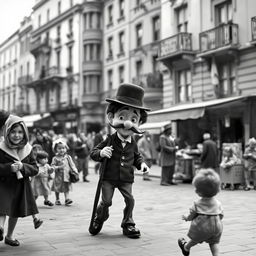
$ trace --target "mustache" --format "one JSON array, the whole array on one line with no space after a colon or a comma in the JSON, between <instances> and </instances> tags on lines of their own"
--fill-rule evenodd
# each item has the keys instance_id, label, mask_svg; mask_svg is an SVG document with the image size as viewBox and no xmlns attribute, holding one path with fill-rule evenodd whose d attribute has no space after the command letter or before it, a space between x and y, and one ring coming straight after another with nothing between
<instances>
[{"instance_id":1,"label":"mustache","mask_svg":"<svg viewBox=\"0 0 256 256\"><path fill-rule=\"evenodd\" d=\"M129 128L131 129L127 129L130 130L137 134L142 134L146 131L142 131L134 127ZM126 129L124 126L124 124L116 124L118 125L109 124L112 128L116 129L121 128Z\"/></svg>"}]
</instances>

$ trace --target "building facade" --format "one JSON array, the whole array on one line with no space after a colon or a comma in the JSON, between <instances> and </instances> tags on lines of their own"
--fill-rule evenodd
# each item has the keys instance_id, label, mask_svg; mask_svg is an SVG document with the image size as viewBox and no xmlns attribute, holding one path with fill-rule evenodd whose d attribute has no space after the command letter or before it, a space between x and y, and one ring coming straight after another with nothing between
<instances>
[{"instance_id":1,"label":"building facade","mask_svg":"<svg viewBox=\"0 0 256 256\"><path fill-rule=\"evenodd\" d=\"M244 3L234 0L174 0L172 1L162 1L162 39L159 45L159 51L158 60L165 65L167 69L164 73L164 86L163 109L151 113L150 118L151 122L169 120L173 121L177 136L187 143L194 146L202 140L202 133L209 130L218 142L219 146L224 142L239 142L244 145L249 137L256 136L256 120L253 114L255 110L256 81L255 76L256 71L255 24L256 5L254 1L248 0Z\"/></svg>"},{"instance_id":2,"label":"building facade","mask_svg":"<svg viewBox=\"0 0 256 256\"><path fill-rule=\"evenodd\" d=\"M19 35L18 30L4 41L0 46L0 108L6 110L10 112L16 112L16 106L18 102L19 92L17 85L18 71L19 47Z\"/></svg>"}]
</instances>

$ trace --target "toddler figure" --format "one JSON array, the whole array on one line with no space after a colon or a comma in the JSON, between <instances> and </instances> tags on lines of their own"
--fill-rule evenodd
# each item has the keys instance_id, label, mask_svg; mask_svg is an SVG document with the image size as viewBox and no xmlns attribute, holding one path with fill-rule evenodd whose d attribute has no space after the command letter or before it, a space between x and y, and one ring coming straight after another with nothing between
<instances>
[{"instance_id":1,"label":"toddler figure","mask_svg":"<svg viewBox=\"0 0 256 256\"><path fill-rule=\"evenodd\" d=\"M187 216L183 215L182 219L186 221L191 221L190 228L188 232L188 236L190 239L187 243L184 238L178 239L178 243L182 251L183 255L188 256L190 252L190 248L195 245L199 243L205 242L209 244L211 251L213 256L219 256L219 246L218 246L222 233L223 228L222 221L223 216L223 211L221 203L214 197L220 190L220 185L221 183L219 175L212 169L208 168L209 169L201 169L196 175L193 180L193 184L195 188L195 192L199 195L200 199L196 201L190 209L190 212Z\"/></svg>"},{"instance_id":2,"label":"toddler figure","mask_svg":"<svg viewBox=\"0 0 256 256\"><path fill-rule=\"evenodd\" d=\"M70 155L67 154L67 151L68 147L65 141L64 142L61 138L54 141L53 145L53 149L55 153L55 155L52 160L52 164L51 164L54 168L55 172L55 176L53 180L52 191L55 191L56 200L55 204L57 205L61 205L60 198L59 200L59 195L60 193L64 193L65 199L65 204L66 206L72 204L73 202L69 197L69 193L72 189L72 185L70 181L70 177L69 172L72 170L77 172L78 174L78 171Z\"/></svg>"},{"instance_id":3,"label":"toddler figure","mask_svg":"<svg viewBox=\"0 0 256 256\"><path fill-rule=\"evenodd\" d=\"M36 200L40 195L44 196L44 205L51 206L53 206L53 204L48 198L51 192L51 189L49 183L49 178L52 173L53 173L54 169L54 167L50 166L48 163L48 153L44 151L38 151L36 155L37 165L39 169L39 173L32 179L31 183L33 191L33 194Z\"/></svg>"}]
</instances>

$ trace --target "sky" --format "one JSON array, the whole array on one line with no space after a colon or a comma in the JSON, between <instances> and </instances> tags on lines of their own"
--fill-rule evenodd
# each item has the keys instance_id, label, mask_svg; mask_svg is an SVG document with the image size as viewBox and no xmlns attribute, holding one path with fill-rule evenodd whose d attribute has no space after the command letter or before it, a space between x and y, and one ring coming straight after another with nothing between
<instances>
[{"instance_id":1,"label":"sky","mask_svg":"<svg viewBox=\"0 0 256 256\"><path fill-rule=\"evenodd\" d=\"M18 30L20 26L20 22L22 21L25 16L29 16L32 12L32 8L35 4L35 0L0 0L0 44L10 36L17 30Z\"/></svg>"}]
</instances>

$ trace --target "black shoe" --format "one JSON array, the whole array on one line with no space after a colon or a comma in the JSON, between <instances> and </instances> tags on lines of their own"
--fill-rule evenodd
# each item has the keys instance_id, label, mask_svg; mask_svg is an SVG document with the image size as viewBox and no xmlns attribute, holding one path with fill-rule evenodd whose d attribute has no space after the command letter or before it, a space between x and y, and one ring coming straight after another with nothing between
<instances>
[{"instance_id":1,"label":"black shoe","mask_svg":"<svg viewBox=\"0 0 256 256\"><path fill-rule=\"evenodd\" d=\"M74 202L70 199L66 199L65 202L66 207L67 206L73 203Z\"/></svg>"},{"instance_id":2,"label":"black shoe","mask_svg":"<svg viewBox=\"0 0 256 256\"><path fill-rule=\"evenodd\" d=\"M124 227L123 228L123 235L124 235L130 238L139 238L141 234L140 235L140 230L135 227L136 226L129 225Z\"/></svg>"},{"instance_id":3,"label":"black shoe","mask_svg":"<svg viewBox=\"0 0 256 256\"><path fill-rule=\"evenodd\" d=\"M44 205L51 206L52 207L54 205L51 201L47 200L45 202L44 200Z\"/></svg>"},{"instance_id":4,"label":"black shoe","mask_svg":"<svg viewBox=\"0 0 256 256\"><path fill-rule=\"evenodd\" d=\"M7 244L11 246L19 246L20 244L18 240L16 239L13 240L7 237L5 237L5 244Z\"/></svg>"},{"instance_id":5,"label":"black shoe","mask_svg":"<svg viewBox=\"0 0 256 256\"><path fill-rule=\"evenodd\" d=\"M175 182L171 182L168 184L173 185L177 185L177 183Z\"/></svg>"},{"instance_id":6,"label":"black shoe","mask_svg":"<svg viewBox=\"0 0 256 256\"><path fill-rule=\"evenodd\" d=\"M37 229L43 224L43 221L40 219L36 218L35 217L33 221L34 223L34 228Z\"/></svg>"},{"instance_id":7,"label":"black shoe","mask_svg":"<svg viewBox=\"0 0 256 256\"><path fill-rule=\"evenodd\" d=\"M88 179L84 178L83 177L83 182L90 182Z\"/></svg>"},{"instance_id":8,"label":"black shoe","mask_svg":"<svg viewBox=\"0 0 256 256\"><path fill-rule=\"evenodd\" d=\"M1 226L0 228L0 241L2 241L3 240L4 230Z\"/></svg>"},{"instance_id":9,"label":"black shoe","mask_svg":"<svg viewBox=\"0 0 256 256\"><path fill-rule=\"evenodd\" d=\"M89 227L89 231L91 235L97 235L101 230L103 226L103 222L93 221L92 226Z\"/></svg>"},{"instance_id":10,"label":"black shoe","mask_svg":"<svg viewBox=\"0 0 256 256\"><path fill-rule=\"evenodd\" d=\"M178 238L178 244L181 249L184 256L189 256L189 254L190 252L186 250L185 250L184 246L185 248L186 242L184 238L180 238L179 240Z\"/></svg>"},{"instance_id":11,"label":"black shoe","mask_svg":"<svg viewBox=\"0 0 256 256\"><path fill-rule=\"evenodd\" d=\"M159 185L165 186L169 186L172 185L166 182L161 182L161 184Z\"/></svg>"},{"instance_id":12,"label":"black shoe","mask_svg":"<svg viewBox=\"0 0 256 256\"><path fill-rule=\"evenodd\" d=\"M147 177L144 177L143 180L146 181L151 181L151 178Z\"/></svg>"}]
</instances>

